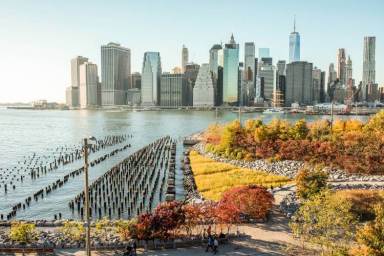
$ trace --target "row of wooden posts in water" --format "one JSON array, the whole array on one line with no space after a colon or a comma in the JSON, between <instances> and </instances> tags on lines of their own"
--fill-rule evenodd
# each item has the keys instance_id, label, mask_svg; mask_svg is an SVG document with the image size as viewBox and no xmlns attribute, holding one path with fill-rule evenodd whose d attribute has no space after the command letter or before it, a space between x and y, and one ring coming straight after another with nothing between
<instances>
[{"instance_id":1,"label":"row of wooden posts in water","mask_svg":"<svg viewBox=\"0 0 384 256\"><path fill-rule=\"evenodd\" d=\"M49 195L50 193L66 184L70 178L74 178L80 175L84 171L84 167L81 167L67 174L61 179L56 180L53 183L41 188L30 196L24 199L24 202L20 202L13 205L11 211L5 214L0 214L0 220L9 220L16 217L18 210L26 210L30 207L33 198L35 202L38 202L39 198L43 199L44 197ZM127 149L131 147L131 144L127 144L119 148L114 150L109 153L107 153L90 162L91 167L101 163L102 162L118 153ZM112 146L118 143L125 141L128 135L123 135L117 139L108 140L110 139L105 140L104 139L102 143L98 143L99 147L94 148L90 147L88 152L95 152L107 146ZM53 217L55 217L55 219L60 218L63 214L59 213Z\"/></svg>"},{"instance_id":2,"label":"row of wooden posts in water","mask_svg":"<svg viewBox=\"0 0 384 256\"><path fill-rule=\"evenodd\" d=\"M175 166L176 144L169 136L159 139L134 153L112 168L93 182L89 187L89 212L92 218L113 217L119 218L124 217L128 218L153 209L158 202L175 199ZM85 214L84 209L85 197L83 191L69 202L69 209L83 219Z\"/></svg>"},{"instance_id":3,"label":"row of wooden posts in water","mask_svg":"<svg viewBox=\"0 0 384 256\"><path fill-rule=\"evenodd\" d=\"M0 169L0 189L3 185L5 195L11 187L14 191L16 188L16 182L23 183L28 176L31 180L35 180L52 171L56 170L60 167L74 162L81 159L83 155L83 147L81 146L70 147L66 146L60 146L55 148L53 155L39 156L35 153L30 157L18 162L18 165L12 168ZM94 153L109 147L125 142L127 139L132 137L132 135L122 134L124 135L113 135L107 136L90 145L90 153Z\"/></svg>"}]
</instances>

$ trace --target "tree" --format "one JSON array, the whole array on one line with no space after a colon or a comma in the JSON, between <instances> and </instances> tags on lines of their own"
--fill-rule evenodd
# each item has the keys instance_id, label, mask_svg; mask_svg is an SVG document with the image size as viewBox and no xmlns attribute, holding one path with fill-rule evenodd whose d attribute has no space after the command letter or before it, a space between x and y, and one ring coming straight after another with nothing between
<instances>
[{"instance_id":1,"label":"tree","mask_svg":"<svg viewBox=\"0 0 384 256\"><path fill-rule=\"evenodd\" d=\"M291 137L297 140L305 139L307 137L309 130L306 123L304 119L300 119L302 120L297 121L294 126L290 128Z\"/></svg>"},{"instance_id":2,"label":"tree","mask_svg":"<svg viewBox=\"0 0 384 256\"><path fill-rule=\"evenodd\" d=\"M333 252L342 249L352 241L354 228L355 228L356 218L351 212L352 205L348 200L336 198L331 191L325 190L317 194L313 195L310 199L304 202L294 216L289 224L295 236L300 237L303 242L306 241L318 244L322 246L323 251Z\"/></svg>"},{"instance_id":3,"label":"tree","mask_svg":"<svg viewBox=\"0 0 384 256\"><path fill-rule=\"evenodd\" d=\"M353 255L382 256L384 255L384 204L377 204L374 208L375 214L376 216L374 221L367 224L363 227L358 230L357 235L357 240L360 246L354 253Z\"/></svg>"},{"instance_id":4,"label":"tree","mask_svg":"<svg viewBox=\"0 0 384 256\"><path fill-rule=\"evenodd\" d=\"M108 233L112 232L111 231L111 226L112 224L110 220L106 217L103 218L97 221L96 222L95 224L96 232L100 237L105 238L107 237Z\"/></svg>"},{"instance_id":5,"label":"tree","mask_svg":"<svg viewBox=\"0 0 384 256\"><path fill-rule=\"evenodd\" d=\"M384 129L384 110L381 110L381 111L377 113L373 116L370 119L367 124L363 127L363 131L370 133L375 132L383 133Z\"/></svg>"},{"instance_id":6,"label":"tree","mask_svg":"<svg viewBox=\"0 0 384 256\"><path fill-rule=\"evenodd\" d=\"M153 237L153 218L152 214L148 213L144 213L144 214L139 215L137 222L136 230L137 234L137 237L139 240L143 240L147 242L147 241L152 239Z\"/></svg>"},{"instance_id":7,"label":"tree","mask_svg":"<svg viewBox=\"0 0 384 256\"><path fill-rule=\"evenodd\" d=\"M199 223L202 217L202 211L200 205L201 204L194 203L191 203L183 205L183 209L185 216L185 220L183 225L185 229L188 236L190 236L192 233L193 228Z\"/></svg>"},{"instance_id":8,"label":"tree","mask_svg":"<svg viewBox=\"0 0 384 256\"><path fill-rule=\"evenodd\" d=\"M326 187L328 176L325 172L322 171L320 167L317 167L312 170L307 169L309 168L304 168L298 172L298 173L295 179L296 183L296 193L299 197L303 199L307 199L314 195L318 193Z\"/></svg>"},{"instance_id":9,"label":"tree","mask_svg":"<svg viewBox=\"0 0 384 256\"><path fill-rule=\"evenodd\" d=\"M173 201L169 202L164 202L159 204L156 208L153 215L153 228L158 238L163 239L168 239L171 235L170 231L172 231L184 224L185 220L185 215L183 210L182 203L178 201Z\"/></svg>"},{"instance_id":10,"label":"tree","mask_svg":"<svg viewBox=\"0 0 384 256\"><path fill-rule=\"evenodd\" d=\"M223 194L222 198L219 203L222 208L226 208L233 211L233 215L229 215L231 220L237 220L237 213L241 213L244 214L250 218L257 219L264 219L272 207L274 199L272 194L267 191L264 187L255 185L249 185L247 186L242 186L233 188L228 190Z\"/></svg>"},{"instance_id":11,"label":"tree","mask_svg":"<svg viewBox=\"0 0 384 256\"><path fill-rule=\"evenodd\" d=\"M229 233L230 229L230 228L234 223L238 223L240 220L240 215L241 213L239 209L234 203L227 200L222 200L218 202L218 203L215 210L216 214L216 218L218 222L226 225L227 227L227 233Z\"/></svg>"},{"instance_id":12,"label":"tree","mask_svg":"<svg viewBox=\"0 0 384 256\"><path fill-rule=\"evenodd\" d=\"M11 225L10 236L11 240L24 243L28 243L32 241L37 239L37 234L35 224L28 223L22 222L12 222Z\"/></svg>"}]
</instances>

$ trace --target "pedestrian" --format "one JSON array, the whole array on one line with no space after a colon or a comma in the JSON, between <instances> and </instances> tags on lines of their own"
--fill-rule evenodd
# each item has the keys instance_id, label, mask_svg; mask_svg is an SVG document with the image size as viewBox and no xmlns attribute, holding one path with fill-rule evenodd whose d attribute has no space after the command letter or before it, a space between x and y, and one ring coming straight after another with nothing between
<instances>
[{"instance_id":1,"label":"pedestrian","mask_svg":"<svg viewBox=\"0 0 384 256\"><path fill-rule=\"evenodd\" d=\"M210 248L213 252L214 240L212 236L213 235L209 235L208 238L208 243L206 248L206 252L210 251L209 250Z\"/></svg>"},{"instance_id":2,"label":"pedestrian","mask_svg":"<svg viewBox=\"0 0 384 256\"><path fill-rule=\"evenodd\" d=\"M218 251L218 247L219 243L217 238L215 236L213 244L213 252L215 255Z\"/></svg>"}]
</instances>

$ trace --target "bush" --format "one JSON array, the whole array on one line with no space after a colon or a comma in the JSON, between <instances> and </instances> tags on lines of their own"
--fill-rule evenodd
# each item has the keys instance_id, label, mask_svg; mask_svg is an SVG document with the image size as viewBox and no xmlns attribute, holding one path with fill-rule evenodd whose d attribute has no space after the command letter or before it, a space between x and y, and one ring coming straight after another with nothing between
<instances>
[{"instance_id":1,"label":"bush","mask_svg":"<svg viewBox=\"0 0 384 256\"><path fill-rule=\"evenodd\" d=\"M65 237L74 241L83 241L85 238L85 230L84 225L82 222L72 221L65 221L63 226L60 229L61 231Z\"/></svg>"},{"instance_id":2,"label":"bush","mask_svg":"<svg viewBox=\"0 0 384 256\"><path fill-rule=\"evenodd\" d=\"M321 170L321 167L316 167L315 169L311 170L310 171L307 167L299 171L295 179L296 183L296 193L299 197L303 199L307 199L314 195L318 193L326 187L328 176L326 173Z\"/></svg>"},{"instance_id":3,"label":"bush","mask_svg":"<svg viewBox=\"0 0 384 256\"><path fill-rule=\"evenodd\" d=\"M116 233L120 235L121 240L126 241L127 241L132 238L137 238L137 219L125 220L121 220L121 219L115 222Z\"/></svg>"},{"instance_id":4,"label":"bush","mask_svg":"<svg viewBox=\"0 0 384 256\"><path fill-rule=\"evenodd\" d=\"M353 239L353 233L355 229L356 222L356 217L351 212L352 203L347 200L335 197L333 193L327 190L323 190L322 192L313 196L308 200L304 202L294 216L289 224L295 236L300 237L303 242L310 242L321 245L327 253L333 253L339 251L343 251L350 244Z\"/></svg>"},{"instance_id":5,"label":"bush","mask_svg":"<svg viewBox=\"0 0 384 256\"><path fill-rule=\"evenodd\" d=\"M369 223L357 231L357 240L360 246L358 249L353 250L353 255L363 255L376 256L380 256L384 255L384 203L378 204L374 207L375 216L375 220Z\"/></svg>"},{"instance_id":6,"label":"bush","mask_svg":"<svg viewBox=\"0 0 384 256\"><path fill-rule=\"evenodd\" d=\"M37 239L37 233L36 229L35 224L33 224L22 222L13 222L11 223L10 236L11 240L17 242L28 243L32 241Z\"/></svg>"}]
</instances>

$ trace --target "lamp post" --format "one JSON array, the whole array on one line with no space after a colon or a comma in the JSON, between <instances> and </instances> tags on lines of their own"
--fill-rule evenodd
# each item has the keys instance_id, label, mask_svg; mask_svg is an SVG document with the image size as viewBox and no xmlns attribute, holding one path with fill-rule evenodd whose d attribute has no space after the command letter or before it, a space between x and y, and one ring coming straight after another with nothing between
<instances>
[{"instance_id":1,"label":"lamp post","mask_svg":"<svg viewBox=\"0 0 384 256\"><path fill-rule=\"evenodd\" d=\"M85 185L84 191L84 195L85 199L84 206L86 221L86 256L91 256L90 245L90 221L89 200L89 185L88 166L89 168L88 159L88 150L89 146L88 141L96 141L96 137L91 137L89 138L84 138L84 176L85 180L84 187Z\"/></svg>"}]
</instances>

